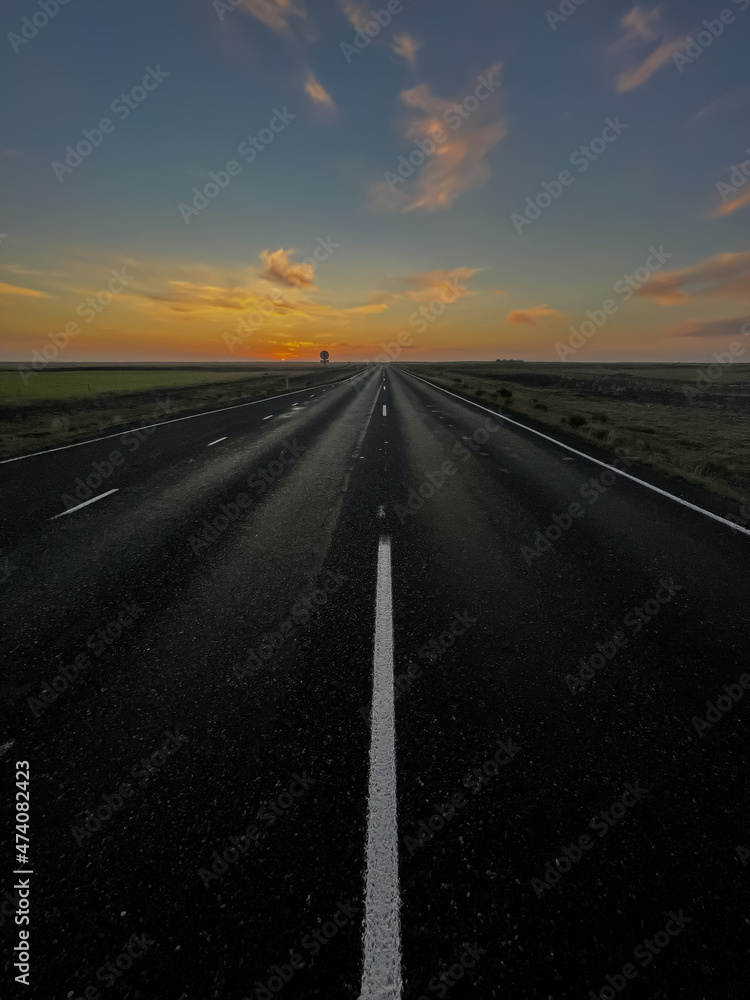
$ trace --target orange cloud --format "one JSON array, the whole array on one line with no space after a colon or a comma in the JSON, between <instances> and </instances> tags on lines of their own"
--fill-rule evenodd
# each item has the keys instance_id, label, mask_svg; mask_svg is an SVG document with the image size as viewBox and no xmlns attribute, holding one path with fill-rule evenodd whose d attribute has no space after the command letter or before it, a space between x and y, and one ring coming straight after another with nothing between
<instances>
[{"instance_id":1,"label":"orange cloud","mask_svg":"<svg viewBox=\"0 0 750 1000\"><path fill-rule=\"evenodd\" d=\"M478 79L469 92L456 99L444 99L433 95L428 85L422 84L401 93L400 100L411 111L406 125L405 138L416 141L431 140L435 148L411 179L406 181L377 182L370 186L369 194L373 205L384 210L407 212L416 210L433 211L448 208L465 192L486 182L491 173L486 160L487 154L507 133L507 123L497 118L499 101L496 94L489 94L471 110L463 102L477 103L474 91L483 88ZM497 84L495 78L502 67L497 63L481 75ZM442 137L441 141L434 141L435 136Z\"/></svg>"},{"instance_id":2,"label":"orange cloud","mask_svg":"<svg viewBox=\"0 0 750 1000\"><path fill-rule=\"evenodd\" d=\"M689 268L656 274L635 294L667 306L681 305L695 298L729 298L750 299L750 251L737 253L726 253L714 256Z\"/></svg>"},{"instance_id":3,"label":"orange cloud","mask_svg":"<svg viewBox=\"0 0 750 1000\"><path fill-rule=\"evenodd\" d=\"M314 268L312 264L293 264L289 259L289 252L281 249L274 252L265 250L259 255L266 265L266 269L258 277L273 283L295 288L306 288L312 290L316 288L313 280Z\"/></svg>"},{"instance_id":4,"label":"orange cloud","mask_svg":"<svg viewBox=\"0 0 750 1000\"><path fill-rule=\"evenodd\" d=\"M743 316L717 320L688 322L671 327L668 331L671 336L693 338L714 338L729 341L740 336L750 336L750 316Z\"/></svg>"},{"instance_id":5,"label":"orange cloud","mask_svg":"<svg viewBox=\"0 0 750 1000\"><path fill-rule=\"evenodd\" d=\"M279 34L288 36L291 32L290 20L294 17L304 20L306 16L304 8L299 6L292 0L244 0L243 9L248 13Z\"/></svg>"},{"instance_id":6,"label":"orange cloud","mask_svg":"<svg viewBox=\"0 0 750 1000\"><path fill-rule=\"evenodd\" d=\"M41 298L51 298L50 294L34 289L30 289L25 287L0 283L0 294L7 295Z\"/></svg>"},{"instance_id":7,"label":"orange cloud","mask_svg":"<svg viewBox=\"0 0 750 1000\"><path fill-rule=\"evenodd\" d=\"M509 324L536 326L540 323L552 320L564 320L565 314L556 309L545 304L527 309L519 310L514 310L508 313L506 320Z\"/></svg>"},{"instance_id":8,"label":"orange cloud","mask_svg":"<svg viewBox=\"0 0 750 1000\"><path fill-rule=\"evenodd\" d=\"M354 28L358 30L368 17L368 7L360 0L339 0L339 5L342 11Z\"/></svg>"},{"instance_id":9,"label":"orange cloud","mask_svg":"<svg viewBox=\"0 0 750 1000\"><path fill-rule=\"evenodd\" d=\"M436 269L405 276L400 279L401 283L412 289L406 294L414 301L420 302L433 300L439 294L441 287L451 281L457 297L463 297L473 293L462 287L462 283L469 280L483 268L474 268L458 267L451 269Z\"/></svg>"},{"instance_id":10,"label":"orange cloud","mask_svg":"<svg viewBox=\"0 0 750 1000\"><path fill-rule=\"evenodd\" d=\"M412 68L416 63L416 56L417 52L424 44L419 42L410 35L405 33L393 36L392 49L395 54L406 61Z\"/></svg>"},{"instance_id":11,"label":"orange cloud","mask_svg":"<svg viewBox=\"0 0 750 1000\"><path fill-rule=\"evenodd\" d=\"M330 95L325 89L312 72L309 72L304 85L305 91L314 103L324 105L330 108L335 108L336 106Z\"/></svg>"},{"instance_id":12,"label":"orange cloud","mask_svg":"<svg viewBox=\"0 0 750 1000\"><path fill-rule=\"evenodd\" d=\"M750 187L744 192L736 198L721 205L715 212L715 217L722 217L730 215L739 210L750 205Z\"/></svg>"},{"instance_id":13,"label":"orange cloud","mask_svg":"<svg viewBox=\"0 0 750 1000\"><path fill-rule=\"evenodd\" d=\"M668 62L679 47L687 42L687 38L679 37L670 37L661 24L661 7L656 7L650 10L639 4L620 20L621 35L611 46L609 52L627 66L618 74L616 92L627 92L637 88L646 82ZM653 47L648 55L643 54L649 47Z\"/></svg>"}]
</instances>

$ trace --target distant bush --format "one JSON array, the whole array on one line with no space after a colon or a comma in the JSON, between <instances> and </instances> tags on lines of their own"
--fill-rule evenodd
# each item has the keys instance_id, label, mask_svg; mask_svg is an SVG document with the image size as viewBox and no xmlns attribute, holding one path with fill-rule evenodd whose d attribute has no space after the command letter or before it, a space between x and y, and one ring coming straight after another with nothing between
<instances>
[{"instance_id":1,"label":"distant bush","mask_svg":"<svg viewBox=\"0 0 750 1000\"><path fill-rule=\"evenodd\" d=\"M484 389L478 387L475 391L475 395L481 398L484 394Z\"/></svg>"},{"instance_id":2,"label":"distant bush","mask_svg":"<svg viewBox=\"0 0 750 1000\"><path fill-rule=\"evenodd\" d=\"M584 415L580 414L572 414L569 419L569 422L572 427L576 429L582 427L588 423L587 419Z\"/></svg>"},{"instance_id":3,"label":"distant bush","mask_svg":"<svg viewBox=\"0 0 750 1000\"><path fill-rule=\"evenodd\" d=\"M507 399L513 398L513 392L507 388L503 388L499 390L499 395Z\"/></svg>"},{"instance_id":4,"label":"distant bush","mask_svg":"<svg viewBox=\"0 0 750 1000\"><path fill-rule=\"evenodd\" d=\"M535 402L534 404L534 408L544 412L548 411L548 407L547 405L543 403Z\"/></svg>"},{"instance_id":5,"label":"distant bush","mask_svg":"<svg viewBox=\"0 0 750 1000\"><path fill-rule=\"evenodd\" d=\"M603 413L593 414L593 421L601 423L608 423L609 418L607 414Z\"/></svg>"}]
</instances>

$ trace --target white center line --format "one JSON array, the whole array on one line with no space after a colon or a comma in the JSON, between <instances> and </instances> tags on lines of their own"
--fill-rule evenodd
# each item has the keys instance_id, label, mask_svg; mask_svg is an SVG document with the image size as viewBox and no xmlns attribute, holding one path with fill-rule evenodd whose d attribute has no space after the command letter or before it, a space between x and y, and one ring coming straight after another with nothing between
<instances>
[{"instance_id":1,"label":"white center line","mask_svg":"<svg viewBox=\"0 0 750 1000\"><path fill-rule=\"evenodd\" d=\"M106 497L119 490L119 488L114 488L98 496L92 498L74 507L55 515L51 519L56 519L76 511Z\"/></svg>"},{"instance_id":2,"label":"white center line","mask_svg":"<svg viewBox=\"0 0 750 1000\"><path fill-rule=\"evenodd\" d=\"M263 421L270 419L274 416L274 413L263 418Z\"/></svg>"},{"instance_id":3,"label":"white center line","mask_svg":"<svg viewBox=\"0 0 750 1000\"><path fill-rule=\"evenodd\" d=\"M363 971L360 1000L400 1000L402 993L400 932L400 903L398 877L398 837L396 783L391 547L389 538L382 537L379 544L377 572L372 710L368 807L367 861Z\"/></svg>"},{"instance_id":4,"label":"white center line","mask_svg":"<svg viewBox=\"0 0 750 1000\"><path fill-rule=\"evenodd\" d=\"M227 439L227 437L225 436L210 442L206 447L210 447L215 445Z\"/></svg>"},{"instance_id":5,"label":"white center line","mask_svg":"<svg viewBox=\"0 0 750 1000\"><path fill-rule=\"evenodd\" d=\"M385 418L387 411L386 405L383 405L383 415Z\"/></svg>"}]
</instances>

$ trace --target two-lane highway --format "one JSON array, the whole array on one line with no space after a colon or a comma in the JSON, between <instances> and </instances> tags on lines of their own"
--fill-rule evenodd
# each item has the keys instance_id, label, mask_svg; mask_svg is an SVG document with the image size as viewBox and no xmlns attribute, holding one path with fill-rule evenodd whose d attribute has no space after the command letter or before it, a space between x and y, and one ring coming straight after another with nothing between
<instances>
[{"instance_id":1,"label":"two-lane highway","mask_svg":"<svg viewBox=\"0 0 750 1000\"><path fill-rule=\"evenodd\" d=\"M740 997L747 970L750 879L737 848L748 847L746 602L750 591L750 540L726 526L391 366L377 366L345 383L159 425L117 464L118 437L1 464L3 549L13 567L2 593L8 632L2 761L31 761L35 984L26 994L48 997L241 998L556 997Z\"/></svg>"}]
</instances>

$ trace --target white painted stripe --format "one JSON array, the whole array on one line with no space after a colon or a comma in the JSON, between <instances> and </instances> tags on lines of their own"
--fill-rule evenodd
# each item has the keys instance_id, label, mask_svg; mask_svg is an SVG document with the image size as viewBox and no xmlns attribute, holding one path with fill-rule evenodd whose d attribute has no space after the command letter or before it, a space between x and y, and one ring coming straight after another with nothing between
<instances>
[{"instance_id":1,"label":"white painted stripe","mask_svg":"<svg viewBox=\"0 0 750 1000\"><path fill-rule=\"evenodd\" d=\"M400 1000L402 993L400 932L400 905L398 875L398 840L396 780L393 639L393 630L390 538L380 538L378 553L373 671L373 687L368 808L367 865L364 931L364 958L360 1000Z\"/></svg>"},{"instance_id":2,"label":"white painted stripe","mask_svg":"<svg viewBox=\"0 0 750 1000\"><path fill-rule=\"evenodd\" d=\"M386 386L384 382L383 387L383 392L387 391L386 390Z\"/></svg>"},{"instance_id":3,"label":"white painted stripe","mask_svg":"<svg viewBox=\"0 0 750 1000\"><path fill-rule=\"evenodd\" d=\"M210 447L215 445L227 439L227 435L211 442L206 447Z\"/></svg>"},{"instance_id":4,"label":"white painted stripe","mask_svg":"<svg viewBox=\"0 0 750 1000\"><path fill-rule=\"evenodd\" d=\"M267 420L272 418L275 414L271 414L263 418L263 421Z\"/></svg>"},{"instance_id":5,"label":"white painted stripe","mask_svg":"<svg viewBox=\"0 0 750 1000\"><path fill-rule=\"evenodd\" d=\"M486 407L456 394L409 372L403 373L417 379L434 388L491 414L497 419L506 421L528 432L544 439L576 455L613 472L673 501L745 535L750 537L750 530L666 491L623 470L597 459L554 438Z\"/></svg>"},{"instance_id":6,"label":"white painted stripe","mask_svg":"<svg viewBox=\"0 0 750 1000\"><path fill-rule=\"evenodd\" d=\"M124 429L99 437L39 451L34 453L12 457L0 460L0 464L4 464L85 445L120 436L132 431L149 429L172 423L206 416L211 414L230 410L299 394L308 389L300 389L265 398L192 414L153 423L149 425L140 425ZM342 385L366 372L359 372L354 375L329 385Z\"/></svg>"},{"instance_id":7,"label":"white painted stripe","mask_svg":"<svg viewBox=\"0 0 750 1000\"><path fill-rule=\"evenodd\" d=\"M119 491L119 488L114 488L102 494L92 498L74 507L55 515L51 519L56 519L71 513L96 502L114 493Z\"/></svg>"},{"instance_id":8,"label":"white painted stripe","mask_svg":"<svg viewBox=\"0 0 750 1000\"><path fill-rule=\"evenodd\" d=\"M383 410L383 416L385 417L387 413L387 410L386 405L383 405L382 412Z\"/></svg>"}]
</instances>

